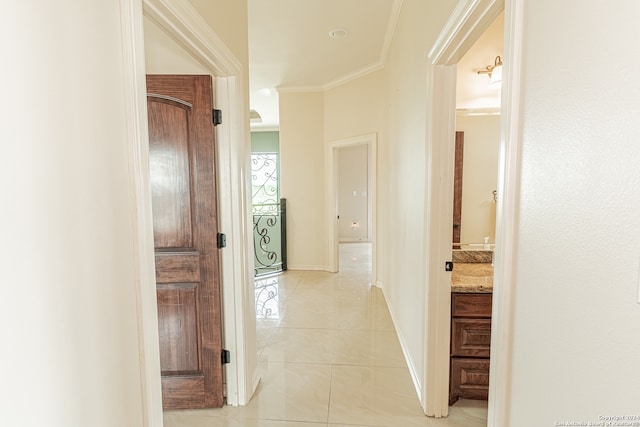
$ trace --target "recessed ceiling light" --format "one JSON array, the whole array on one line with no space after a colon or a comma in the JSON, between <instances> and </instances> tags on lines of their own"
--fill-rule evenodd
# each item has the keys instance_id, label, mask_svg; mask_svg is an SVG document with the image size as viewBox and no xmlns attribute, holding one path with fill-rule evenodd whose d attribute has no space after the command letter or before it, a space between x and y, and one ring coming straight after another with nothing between
<instances>
[{"instance_id":1,"label":"recessed ceiling light","mask_svg":"<svg viewBox=\"0 0 640 427\"><path fill-rule=\"evenodd\" d=\"M329 30L329 34L330 38L338 39L347 37L348 33L345 29L334 29L330 31Z\"/></svg>"}]
</instances>

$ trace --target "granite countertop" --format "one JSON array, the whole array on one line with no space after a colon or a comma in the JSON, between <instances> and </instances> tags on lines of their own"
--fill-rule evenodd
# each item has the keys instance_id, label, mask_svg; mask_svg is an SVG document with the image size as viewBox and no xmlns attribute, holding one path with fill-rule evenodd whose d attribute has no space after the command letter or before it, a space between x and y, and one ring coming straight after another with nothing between
<instances>
[{"instance_id":1,"label":"granite countertop","mask_svg":"<svg viewBox=\"0 0 640 427\"><path fill-rule=\"evenodd\" d=\"M452 292L473 293L492 293L493 287L493 268L490 263L455 263L451 278Z\"/></svg>"}]
</instances>

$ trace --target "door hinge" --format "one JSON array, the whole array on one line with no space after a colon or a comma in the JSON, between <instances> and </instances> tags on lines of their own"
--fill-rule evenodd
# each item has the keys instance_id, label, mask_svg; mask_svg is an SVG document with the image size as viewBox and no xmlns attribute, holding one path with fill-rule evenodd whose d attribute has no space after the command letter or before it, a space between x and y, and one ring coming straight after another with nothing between
<instances>
[{"instance_id":1,"label":"door hinge","mask_svg":"<svg viewBox=\"0 0 640 427\"><path fill-rule=\"evenodd\" d=\"M445 271L449 272L452 271L453 271L454 265L455 264L451 261L447 261L446 263L445 261Z\"/></svg>"},{"instance_id":2,"label":"door hinge","mask_svg":"<svg viewBox=\"0 0 640 427\"><path fill-rule=\"evenodd\" d=\"M221 360L223 365L224 364L229 364L231 360L230 351L225 349L222 349Z\"/></svg>"},{"instance_id":3,"label":"door hinge","mask_svg":"<svg viewBox=\"0 0 640 427\"><path fill-rule=\"evenodd\" d=\"M226 235L223 233L217 233L217 248L222 248L226 247Z\"/></svg>"},{"instance_id":4,"label":"door hinge","mask_svg":"<svg viewBox=\"0 0 640 427\"><path fill-rule=\"evenodd\" d=\"M213 121L214 126L220 125L222 122L222 111L217 109L213 109L212 111L212 115Z\"/></svg>"}]
</instances>

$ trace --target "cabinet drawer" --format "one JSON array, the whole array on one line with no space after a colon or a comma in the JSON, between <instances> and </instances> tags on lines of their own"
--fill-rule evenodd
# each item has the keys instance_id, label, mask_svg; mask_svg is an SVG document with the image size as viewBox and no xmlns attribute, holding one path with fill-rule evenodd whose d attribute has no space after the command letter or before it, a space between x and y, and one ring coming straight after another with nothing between
<instances>
[{"instance_id":1,"label":"cabinet drawer","mask_svg":"<svg viewBox=\"0 0 640 427\"><path fill-rule=\"evenodd\" d=\"M473 317L478 318L489 317L491 316L492 294L476 293L452 293L452 316L457 317Z\"/></svg>"},{"instance_id":2,"label":"cabinet drawer","mask_svg":"<svg viewBox=\"0 0 640 427\"><path fill-rule=\"evenodd\" d=\"M491 319L470 319L454 318L452 321L452 329L451 352L451 356L476 357L490 357L491 327Z\"/></svg>"},{"instance_id":3,"label":"cabinet drawer","mask_svg":"<svg viewBox=\"0 0 640 427\"><path fill-rule=\"evenodd\" d=\"M451 358L451 372L450 403L457 401L458 398L488 400L489 376L489 359L484 359Z\"/></svg>"}]
</instances>

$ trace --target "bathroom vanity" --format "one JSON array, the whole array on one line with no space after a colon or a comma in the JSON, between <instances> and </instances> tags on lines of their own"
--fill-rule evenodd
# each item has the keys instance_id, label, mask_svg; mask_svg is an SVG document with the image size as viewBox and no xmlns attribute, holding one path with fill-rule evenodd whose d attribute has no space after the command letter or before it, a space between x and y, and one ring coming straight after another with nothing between
<instances>
[{"instance_id":1,"label":"bathroom vanity","mask_svg":"<svg viewBox=\"0 0 640 427\"><path fill-rule=\"evenodd\" d=\"M486 400L488 396L490 355L493 270L490 263L456 263L452 275L451 314L450 386L449 401L450 406L460 398Z\"/></svg>"}]
</instances>

